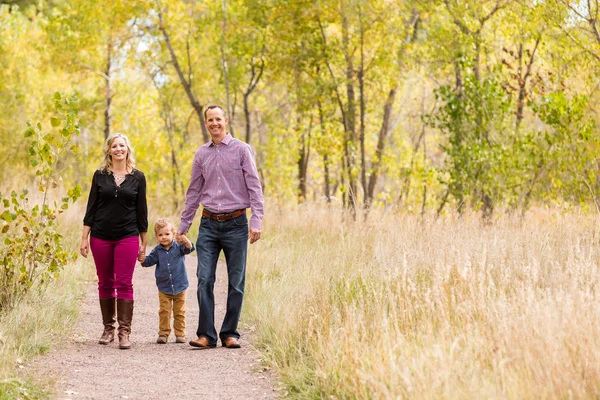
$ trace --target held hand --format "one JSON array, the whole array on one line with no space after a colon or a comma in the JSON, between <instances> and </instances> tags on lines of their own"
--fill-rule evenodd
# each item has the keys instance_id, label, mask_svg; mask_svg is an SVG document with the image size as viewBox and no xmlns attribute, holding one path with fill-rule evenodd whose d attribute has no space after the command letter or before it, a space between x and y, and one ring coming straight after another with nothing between
<instances>
[{"instance_id":1,"label":"held hand","mask_svg":"<svg viewBox=\"0 0 600 400\"><path fill-rule=\"evenodd\" d=\"M249 228L249 236L250 244L252 244L259 240L261 236L261 229L257 228L251 228L253 227Z\"/></svg>"},{"instance_id":2,"label":"held hand","mask_svg":"<svg viewBox=\"0 0 600 400\"><path fill-rule=\"evenodd\" d=\"M80 254L86 259L89 251L89 243L87 238L83 239L82 239L80 247Z\"/></svg>"},{"instance_id":3,"label":"held hand","mask_svg":"<svg viewBox=\"0 0 600 400\"><path fill-rule=\"evenodd\" d=\"M138 260L140 263L144 261L145 257L145 248L144 246L140 246L138 253Z\"/></svg>"},{"instance_id":4,"label":"held hand","mask_svg":"<svg viewBox=\"0 0 600 400\"><path fill-rule=\"evenodd\" d=\"M185 244L189 242L189 240L186 235L186 234L181 232L177 232L176 237L176 239L177 243L181 244Z\"/></svg>"}]
</instances>

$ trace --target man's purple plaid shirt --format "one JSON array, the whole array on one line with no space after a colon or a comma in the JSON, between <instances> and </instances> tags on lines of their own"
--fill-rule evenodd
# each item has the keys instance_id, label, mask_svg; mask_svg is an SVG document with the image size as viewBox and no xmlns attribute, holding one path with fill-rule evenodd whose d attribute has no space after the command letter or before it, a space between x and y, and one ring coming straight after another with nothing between
<instances>
[{"instance_id":1,"label":"man's purple plaid shirt","mask_svg":"<svg viewBox=\"0 0 600 400\"><path fill-rule=\"evenodd\" d=\"M214 213L226 213L241 209L251 208L252 214L250 221L250 227L261 229L264 212L264 200L252 149L248 144L232 137L228 132L226 136L217 146L211 141L201 146L194 155L191 180L186 196L186 202L184 210L181 216L180 232L187 233L191 225L200 204L207 210Z\"/></svg>"}]
</instances>

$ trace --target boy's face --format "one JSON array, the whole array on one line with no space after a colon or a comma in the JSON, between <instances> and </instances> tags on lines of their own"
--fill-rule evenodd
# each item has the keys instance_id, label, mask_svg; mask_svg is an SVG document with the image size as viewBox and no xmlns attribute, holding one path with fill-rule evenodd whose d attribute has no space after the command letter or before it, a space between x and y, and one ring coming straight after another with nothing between
<instances>
[{"instance_id":1,"label":"boy's face","mask_svg":"<svg viewBox=\"0 0 600 400\"><path fill-rule=\"evenodd\" d=\"M161 245L166 246L170 245L172 243L173 237L173 228L171 225L167 225L156 232L156 237Z\"/></svg>"}]
</instances>

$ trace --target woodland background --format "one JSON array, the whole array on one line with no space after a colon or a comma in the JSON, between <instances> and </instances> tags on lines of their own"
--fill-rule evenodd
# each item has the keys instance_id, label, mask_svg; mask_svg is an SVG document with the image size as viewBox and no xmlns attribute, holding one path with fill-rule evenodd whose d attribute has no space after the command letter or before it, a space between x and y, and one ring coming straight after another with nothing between
<instances>
[{"instance_id":1,"label":"woodland background","mask_svg":"<svg viewBox=\"0 0 600 400\"><path fill-rule=\"evenodd\" d=\"M201 114L208 104L219 103L229 111L230 133L253 146L266 198L265 234L250 250L242 329L253 332L253 345L266 365L276 371L290 398L515 398L598 398L600 393L600 247L598 157L599 150L600 40L598 0L286 0L154 1L90 0L0 1L0 167L3 171L0 193L0 399L52 397L54 378L28 373L27 362L68 338L95 270L90 260L77 259L85 201L93 170L99 167L103 142L109 133L125 132L132 141L140 170L147 175L151 222L160 216L179 219L195 150L208 139Z\"/></svg>"},{"instance_id":2,"label":"woodland background","mask_svg":"<svg viewBox=\"0 0 600 400\"><path fill-rule=\"evenodd\" d=\"M140 169L148 175L150 202L163 212L176 212L182 205L194 150L208 139L201 112L208 104L219 103L229 110L230 132L253 146L266 196L276 205L312 200L337 202L357 213L372 206L434 214L473 208L489 218L495 212L524 212L535 204L559 208L598 207L597 156L600 140L596 127L600 61L599 6L596 0L434 0L430 1L408 0L257 0L187 1L54 0L48 1L3 1L0 7L0 139L0 168L6 171L27 171L29 142L21 136L28 120L45 120L52 115L53 92L78 95L82 133L74 139L78 150L75 166L61 174L64 182L80 184L86 194L92 171L99 166L102 142L109 133L122 132L131 137ZM4 174L3 187L22 180L24 175Z\"/></svg>"}]
</instances>

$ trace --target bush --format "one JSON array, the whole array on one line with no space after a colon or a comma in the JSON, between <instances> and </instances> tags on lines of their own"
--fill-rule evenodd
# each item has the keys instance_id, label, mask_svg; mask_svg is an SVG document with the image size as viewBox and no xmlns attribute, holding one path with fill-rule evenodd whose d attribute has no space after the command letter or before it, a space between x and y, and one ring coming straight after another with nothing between
<instances>
[{"instance_id":1,"label":"bush","mask_svg":"<svg viewBox=\"0 0 600 400\"><path fill-rule=\"evenodd\" d=\"M47 133L39 122L33 126L30 122L24 136L31 140L29 150L30 162L39 180L39 191L44 194L39 202L30 201L28 189L24 189L19 193L13 189L8 197L0 194L0 231L3 238L0 245L4 246L0 260L0 311L13 307L36 283L42 287L51 280L57 278L65 264L77 257L76 253L70 252L63 248L56 218L69 207L69 201L73 202L81 195L81 187L77 185L62 195L60 202L52 201L49 197L50 190L57 188L60 175L59 167L69 153L77 153L77 145L71 145L72 136L79 134L80 124L77 119L78 101L75 95L64 99L57 91L54 96L55 115L50 118L51 129Z\"/></svg>"}]
</instances>

